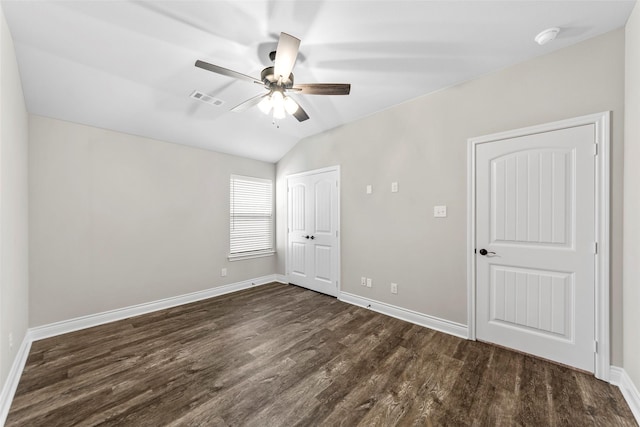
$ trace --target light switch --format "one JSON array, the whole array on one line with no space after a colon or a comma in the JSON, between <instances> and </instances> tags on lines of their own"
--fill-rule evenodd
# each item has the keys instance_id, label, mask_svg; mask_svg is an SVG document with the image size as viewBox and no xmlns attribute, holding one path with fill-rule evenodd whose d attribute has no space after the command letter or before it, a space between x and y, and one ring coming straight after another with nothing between
<instances>
[{"instance_id":1,"label":"light switch","mask_svg":"<svg viewBox=\"0 0 640 427\"><path fill-rule=\"evenodd\" d=\"M366 188L366 194L372 194L372 185L367 185Z\"/></svg>"},{"instance_id":2,"label":"light switch","mask_svg":"<svg viewBox=\"0 0 640 427\"><path fill-rule=\"evenodd\" d=\"M398 182L392 182L391 185L391 192L398 192Z\"/></svg>"},{"instance_id":3,"label":"light switch","mask_svg":"<svg viewBox=\"0 0 640 427\"><path fill-rule=\"evenodd\" d=\"M446 205L443 205L439 206L434 206L434 211L433 216L436 217L447 217L447 207Z\"/></svg>"}]
</instances>

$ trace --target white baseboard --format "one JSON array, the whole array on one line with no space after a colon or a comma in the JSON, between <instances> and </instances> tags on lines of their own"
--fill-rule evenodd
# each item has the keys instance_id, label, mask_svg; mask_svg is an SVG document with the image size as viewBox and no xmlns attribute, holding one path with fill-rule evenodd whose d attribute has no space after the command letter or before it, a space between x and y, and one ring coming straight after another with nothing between
<instances>
[{"instance_id":1,"label":"white baseboard","mask_svg":"<svg viewBox=\"0 0 640 427\"><path fill-rule=\"evenodd\" d=\"M370 309L377 312L435 330L462 338L468 339L468 327L465 325L406 309L363 297L345 292L340 292L338 299L344 302Z\"/></svg>"},{"instance_id":2,"label":"white baseboard","mask_svg":"<svg viewBox=\"0 0 640 427\"><path fill-rule=\"evenodd\" d=\"M0 426L3 426L5 422L23 370L27 360L32 341L29 331L27 331L15 358L5 382L0 393Z\"/></svg>"},{"instance_id":3,"label":"white baseboard","mask_svg":"<svg viewBox=\"0 0 640 427\"><path fill-rule=\"evenodd\" d=\"M637 423L640 424L640 394L636 386L623 368L611 366L610 371L610 383L619 387L636 420Z\"/></svg>"},{"instance_id":4,"label":"white baseboard","mask_svg":"<svg viewBox=\"0 0 640 427\"><path fill-rule=\"evenodd\" d=\"M108 323L119 320L185 304L210 298L277 281L276 275L270 275L226 285L146 303L131 306L99 313L53 323L29 329L34 341Z\"/></svg>"},{"instance_id":5,"label":"white baseboard","mask_svg":"<svg viewBox=\"0 0 640 427\"><path fill-rule=\"evenodd\" d=\"M276 281L280 283L287 284L289 283L289 280L287 275L280 274L276 274L275 277L276 277Z\"/></svg>"}]
</instances>

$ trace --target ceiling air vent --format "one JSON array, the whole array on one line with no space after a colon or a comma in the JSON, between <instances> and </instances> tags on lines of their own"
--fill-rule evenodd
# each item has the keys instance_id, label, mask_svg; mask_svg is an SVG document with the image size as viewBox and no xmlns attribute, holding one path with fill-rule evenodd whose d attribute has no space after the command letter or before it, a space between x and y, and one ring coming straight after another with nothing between
<instances>
[{"instance_id":1,"label":"ceiling air vent","mask_svg":"<svg viewBox=\"0 0 640 427\"><path fill-rule=\"evenodd\" d=\"M225 103L221 100L210 96L204 93L203 93L196 90L191 93L190 97L211 105L218 106L219 106Z\"/></svg>"}]
</instances>

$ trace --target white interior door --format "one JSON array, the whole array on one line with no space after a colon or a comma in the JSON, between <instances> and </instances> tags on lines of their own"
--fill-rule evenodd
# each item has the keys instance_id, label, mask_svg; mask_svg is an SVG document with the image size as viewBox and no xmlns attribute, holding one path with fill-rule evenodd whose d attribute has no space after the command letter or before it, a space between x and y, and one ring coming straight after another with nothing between
<instances>
[{"instance_id":1,"label":"white interior door","mask_svg":"<svg viewBox=\"0 0 640 427\"><path fill-rule=\"evenodd\" d=\"M478 339L512 348L594 373L595 287L595 127L590 124L565 129L477 144L476 151L476 334Z\"/></svg>"},{"instance_id":2,"label":"white interior door","mask_svg":"<svg viewBox=\"0 0 640 427\"><path fill-rule=\"evenodd\" d=\"M288 178L288 236L287 249L289 282L298 285L333 296L337 296L339 275L338 266L338 184L339 174L336 169L317 173L313 172Z\"/></svg>"}]
</instances>

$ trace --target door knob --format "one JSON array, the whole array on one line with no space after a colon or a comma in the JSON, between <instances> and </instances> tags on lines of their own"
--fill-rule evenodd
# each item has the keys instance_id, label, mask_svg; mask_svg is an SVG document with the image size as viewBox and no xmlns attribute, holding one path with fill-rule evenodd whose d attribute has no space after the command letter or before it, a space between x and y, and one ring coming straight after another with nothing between
<instances>
[{"instance_id":1,"label":"door knob","mask_svg":"<svg viewBox=\"0 0 640 427\"><path fill-rule=\"evenodd\" d=\"M487 255L493 255L497 254L494 252L488 251L484 248L479 250L480 255L486 256Z\"/></svg>"},{"instance_id":2,"label":"door knob","mask_svg":"<svg viewBox=\"0 0 640 427\"><path fill-rule=\"evenodd\" d=\"M315 236L310 236L310 239L313 239L311 240L315 239Z\"/></svg>"},{"instance_id":3,"label":"door knob","mask_svg":"<svg viewBox=\"0 0 640 427\"><path fill-rule=\"evenodd\" d=\"M308 235L304 236L304 238L309 239L310 237L311 236Z\"/></svg>"}]
</instances>

